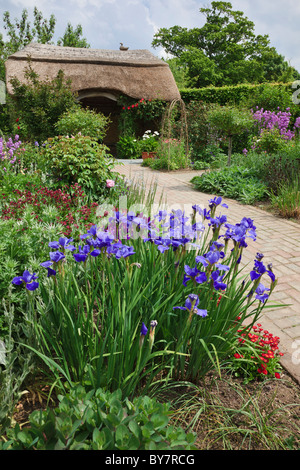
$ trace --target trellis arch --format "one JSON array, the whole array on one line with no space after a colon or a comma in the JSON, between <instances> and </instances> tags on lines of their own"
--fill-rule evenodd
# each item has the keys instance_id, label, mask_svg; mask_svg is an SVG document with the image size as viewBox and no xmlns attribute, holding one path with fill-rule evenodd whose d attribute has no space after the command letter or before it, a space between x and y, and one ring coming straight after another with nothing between
<instances>
[{"instance_id":1,"label":"trellis arch","mask_svg":"<svg viewBox=\"0 0 300 470\"><path fill-rule=\"evenodd\" d=\"M186 109L184 101L180 98L176 98L171 101L168 105L162 119L161 130L161 137L162 141L169 140L168 145L168 171L170 166L170 152L171 144L170 140L172 136L172 115L177 105L179 105L180 116L179 121L179 137L180 141L184 141L185 161L187 167L188 165L189 148L188 129L187 118L186 113Z\"/></svg>"}]
</instances>

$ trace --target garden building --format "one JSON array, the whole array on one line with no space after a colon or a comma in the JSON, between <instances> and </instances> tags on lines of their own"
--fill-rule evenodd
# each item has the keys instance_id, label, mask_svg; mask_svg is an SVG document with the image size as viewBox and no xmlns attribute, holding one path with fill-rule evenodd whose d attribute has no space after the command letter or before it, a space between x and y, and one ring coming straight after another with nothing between
<instances>
[{"instance_id":1,"label":"garden building","mask_svg":"<svg viewBox=\"0 0 300 470\"><path fill-rule=\"evenodd\" d=\"M17 77L22 83L25 79L24 74L30 57L32 67L38 75L40 80L54 79L59 71L63 71L66 78L71 79L73 91L77 93L82 104L110 116L112 122L106 138L106 143L112 150L118 138L118 118L121 108L117 101L120 95L126 96L137 100L142 99L160 99L168 102L180 98L180 94L171 71L167 63L155 56L149 50L131 50L121 46L118 50L108 50L84 48L75 48L35 43L31 43L21 50L11 55L6 62L6 81L8 94L12 94L11 78Z\"/></svg>"}]
</instances>

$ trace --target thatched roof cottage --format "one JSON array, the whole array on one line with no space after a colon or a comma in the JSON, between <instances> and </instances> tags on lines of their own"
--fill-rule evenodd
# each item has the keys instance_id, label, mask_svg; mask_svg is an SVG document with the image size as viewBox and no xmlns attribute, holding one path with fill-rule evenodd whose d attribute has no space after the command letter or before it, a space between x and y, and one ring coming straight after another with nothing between
<instances>
[{"instance_id":1,"label":"thatched roof cottage","mask_svg":"<svg viewBox=\"0 0 300 470\"><path fill-rule=\"evenodd\" d=\"M10 81L13 77L17 77L21 82L25 80L24 73L29 56L33 68L42 80L52 79L56 77L59 70L63 71L66 78L71 78L73 91L78 93L78 98L84 105L110 115L113 121L108 140L116 140L117 124L117 117L120 110L116 101L121 94L136 99L162 99L170 102L181 97L173 76L168 64L155 56L149 50L132 50L124 48L117 50L109 50L66 47L35 43L31 43L21 50L11 55L6 62L6 81L8 94L13 92Z\"/></svg>"}]
</instances>

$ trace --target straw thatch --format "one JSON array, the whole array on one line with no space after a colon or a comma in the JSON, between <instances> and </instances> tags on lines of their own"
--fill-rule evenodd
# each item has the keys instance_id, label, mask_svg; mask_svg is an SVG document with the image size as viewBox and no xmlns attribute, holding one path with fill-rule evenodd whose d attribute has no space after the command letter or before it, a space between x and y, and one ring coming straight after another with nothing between
<instances>
[{"instance_id":1,"label":"straw thatch","mask_svg":"<svg viewBox=\"0 0 300 470\"><path fill-rule=\"evenodd\" d=\"M37 43L32 43L12 55L6 60L6 81L8 93L12 93L10 80L16 76L22 83L25 79L24 72L29 57L33 68L41 80L51 80L56 77L59 70L63 71L66 78L71 79L73 90L78 92L78 97L99 92L107 92L113 96L126 95L133 98L158 99L169 101L180 98L180 94L168 64L156 57L149 50L108 50L64 47Z\"/></svg>"}]
</instances>

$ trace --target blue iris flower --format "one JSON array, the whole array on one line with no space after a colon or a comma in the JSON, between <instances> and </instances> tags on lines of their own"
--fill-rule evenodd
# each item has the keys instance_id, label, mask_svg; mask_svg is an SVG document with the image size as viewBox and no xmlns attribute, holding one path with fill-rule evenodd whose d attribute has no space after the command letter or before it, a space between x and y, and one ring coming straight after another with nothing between
<instances>
[{"instance_id":1,"label":"blue iris flower","mask_svg":"<svg viewBox=\"0 0 300 470\"><path fill-rule=\"evenodd\" d=\"M13 278L12 283L16 285L20 285L25 282L26 288L27 290L32 291L36 290L40 284L35 280L39 277L35 274L37 273L30 274L28 270L23 271L23 276L18 276Z\"/></svg>"},{"instance_id":2,"label":"blue iris flower","mask_svg":"<svg viewBox=\"0 0 300 470\"><path fill-rule=\"evenodd\" d=\"M47 261L40 263L40 266L47 268L48 272L47 278L48 277L57 275L56 274L56 270L50 267L53 265L53 262L49 260L50 261Z\"/></svg>"},{"instance_id":3,"label":"blue iris flower","mask_svg":"<svg viewBox=\"0 0 300 470\"><path fill-rule=\"evenodd\" d=\"M199 316L204 317L208 316L207 315L207 310L203 309L198 309L199 299L198 295L194 294L190 294L186 300L185 305L184 307L178 306L172 308L175 309L186 310L189 312L193 314L194 313Z\"/></svg>"},{"instance_id":4,"label":"blue iris flower","mask_svg":"<svg viewBox=\"0 0 300 470\"><path fill-rule=\"evenodd\" d=\"M75 261L80 262L85 262L87 258L90 251L90 246L88 245L84 245L83 248L80 245L78 248L78 253L73 253L73 258L74 256Z\"/></svg>"},{"instance_id":5,"label":"blue iris flower","mask_svg":"<svg viewBox=\"0 0 300 470\"><path fill-rule=\"evenodd\" d=\"M224 275L220 275L219 270L215 271L211 274L211 278L213 281L214 288L217 290L225 290L227 286L223 281L223 279Z\"/></svg>"},{"instance_id":6,"label":"blue iris flower","mask_svg":"<svg viewBox=\"0 0 300 470\"><path fill-rule=\"evenodd\" d=\"M252 281L259 279L267 270L264 264L256 259L254 262L254 268L250 273L250 277Z\"/></svg>"},{"instance_id":7,"label":"blue iris flower","mask_svg":"<svg viewBox=\"0 0 300 470\"><path fill-rule=\"evenodd\" d=\"M141 332L139 333L143 336L147 336L146 335L148 331L147 327L145 325L143 321L142 323Z\"/></svg>"},{"instance_id":8,"label":"blue iris flower","mask_svg":"<svg viewBox=\"0 0 300 470\"><path fill-rule=\"evenodd\" d=\"M60 237L58 243L57 241L51 242L49 242L48 246L53 249L57 250L64 249L62 250L67 249L71 251L75 251L76 247L74 245L70 245L70 244L73 240L73 238L70 238Z\"/></svg>"},{"instance_id":9,"label":"blue iris flower","mask_svg":"<svg viewBox=\"0 0 300 470\"><path fill-rule=\"evenodd\" d=\"M57 263L65 258L65 255L63 253L59 251L54 251L56 252L50 252L49 254L51 262L52 261L56 263Z\"/></svg>"},{"instance_id":10,"label":"blue iris flower","mask_svg":"<svg viewBox=\"0 0 300 470\"><path fill-rule=\"evenodd\" d=\"M221 205L223 207L228 208L228 205L224 203L222 205L222 197L219 196L209 200L209 207L212 208L217 207L215 206Z\"/></svg>"},{"instance_id":11,"label":"blue iris flower","mask_svg":"<svg viewBox=\"0 0 300 470\"><path fill-rule=\"evenodd\" d=\"M125 258L134 254L135 254L134 248L130 246L130 247L124 245L118 249L115 255L116 259Z\"/></svg>"},{"instance_id":12,"label":"blue iris flower","mask_svg":"<svg viewBox=\"0 0 300 470\"><path fill-rule=\"evenodd\" d=\"M270 291L270 289L265 287L262 283L259 283L259 284L255 291L257 295L256 294L256 299L257 299L264 303L268 298L269 296L267 293L267 291Z\"/></svg>"},{"instance_id":13,"label":"blue iris flower","mask_svg":"<svg viewBox=\"0 0 300 470\"><path fill-rule=\"evenodd\" d=\"M192 279L194 279L197 283L201 284L207 281L207 277L205 273L200 271L195 267L196 268L191 268L190 266L186 265L184 267L185 275L184 273L183 285L186 286L188 281Z\"/></svg>"}]
</instances>

